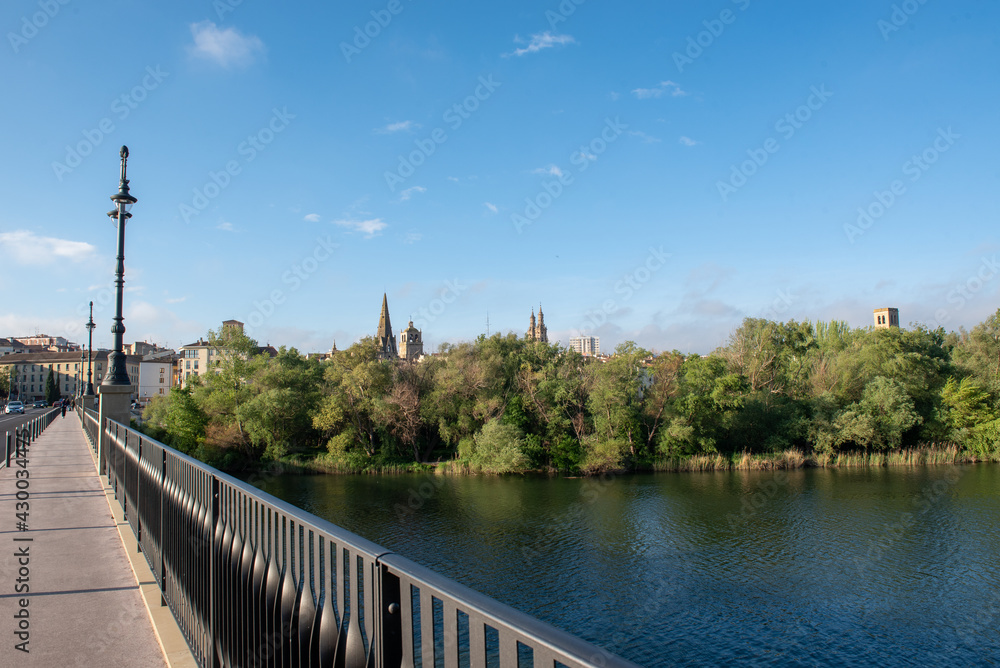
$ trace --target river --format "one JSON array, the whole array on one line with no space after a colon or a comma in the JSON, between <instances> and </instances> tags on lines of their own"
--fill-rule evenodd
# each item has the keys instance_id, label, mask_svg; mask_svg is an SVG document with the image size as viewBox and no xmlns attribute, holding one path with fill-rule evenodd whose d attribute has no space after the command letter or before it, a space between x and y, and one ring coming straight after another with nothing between
<instances>
[{"instance_id":1,"label":"river","mask_svg":"<svg viewBox=\"0 0 1000 668\"><path fill-rule=\"evenodd\" d=\"M600 480L533 477L282 475L255 482L264 490L482 592L646 666L783 665L1000 665L1000 465L933 467L627 475Z\"/></svg>"}]
</instances>

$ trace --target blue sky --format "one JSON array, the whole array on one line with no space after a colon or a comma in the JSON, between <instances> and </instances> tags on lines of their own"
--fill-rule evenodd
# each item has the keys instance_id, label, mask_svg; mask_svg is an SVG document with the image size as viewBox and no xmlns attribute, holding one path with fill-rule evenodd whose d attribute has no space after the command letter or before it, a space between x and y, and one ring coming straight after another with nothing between
<instances>
[{"instance_id":1,"label":"blue sky","mask_svg":"<svg viewBox=\"0 0 1000 668\"><path fill-rule=\"evenodd\" d=\"M132 194L138 198L126 236L125 339L180 346L235 317L261 342L319 352L374 333L384 290L397 333L412 317L430 349L492 331L524 333L532 310L542 304L553 341L581 333L601 336L602 350L631 339L650 349L709 353L747 316L870 324L874 307L897 306L902 322L941 324L949 330L978 323L1000 305L998 86L1000 6L987 0L828 3L519 1L493 4L402 0L281 5L244 0L161 3L9 0L0 10L0 74L3 84L0 184L0 336L43 332L82 341L88 301L95 300L95 345L110 346L116 230L105 214L117 186L120 145L128 144Z\"/></svg>"}]
</instances>

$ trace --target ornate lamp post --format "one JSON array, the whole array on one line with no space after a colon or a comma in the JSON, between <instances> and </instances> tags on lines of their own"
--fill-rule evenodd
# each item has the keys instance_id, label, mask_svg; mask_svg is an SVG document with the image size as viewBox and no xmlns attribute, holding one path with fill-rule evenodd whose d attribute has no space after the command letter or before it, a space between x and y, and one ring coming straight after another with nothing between
<instances>
[{"instance_id":1,"label":"ornate lamp post","mask_svg":"<svg viewBox=\"0 0 1000 668\"><path fill-rule=\"evenodd\" d=\"M112 330L114 337L114 350L109 356L109 368L102 381L102 385L131 385L127 370L123 348L123 335L125 331L123 320L124 254L124 242L126 221L131 217L129 211L137 199L129 194L129 182L126 177L128 150L127 146L122 146L120 151L121 161L121 170L119 191L110 197L117 207L107 215L116 221L118 234L117 241L116 294L116 313Z\"/></svg>"},{"instance_id":2,"label":"ornate lamp post","mask_svg":"<svg viewBox=\"0 0 1000 668\"><path fill-rule=\"evenodd\" d=\"M96 326L92 318L93 306L92 300L90 303L90 316L86 326L88 333L88 347L86 360L87 364L87 377L84 395L90 397L94 396L94 390L92 382L92 334Z\"/></svg>"}]
</instances>

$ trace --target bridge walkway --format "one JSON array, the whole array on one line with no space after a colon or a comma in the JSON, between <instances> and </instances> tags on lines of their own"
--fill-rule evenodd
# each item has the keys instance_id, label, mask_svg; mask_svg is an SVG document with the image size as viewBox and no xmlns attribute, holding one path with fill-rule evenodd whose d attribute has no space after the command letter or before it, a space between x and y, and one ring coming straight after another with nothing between
<instances>
[{"instance_id":1,"label":"bridge walkway","mask_svg":"<svg viewBox=\"0 0 1000 668\"><path fill-rule=\"evenodd\" d=\"M30 447L25 468L12 461L12 468L0 470L0 666L74 667L113 666L155 667L168 665L139 590L148 582L138 582L119 534L117 522L109 507L104 481L97 475L89 444L76 414L69 412L49 426ZM17 516L25 507L16 507L18 491L28 504L27 516ZM16 647L27 639L27 654Z\"/></svg>"}]
</instances>

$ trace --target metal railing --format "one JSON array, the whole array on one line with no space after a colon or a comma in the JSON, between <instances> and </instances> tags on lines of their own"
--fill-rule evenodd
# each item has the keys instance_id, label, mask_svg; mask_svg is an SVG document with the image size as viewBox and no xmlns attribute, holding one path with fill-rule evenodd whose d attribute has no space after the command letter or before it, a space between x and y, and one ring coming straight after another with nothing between
<instances>
[{"instance_id":1,"label":"metal railing","mask_svg":"<svg viewBox=\"0 0 1000 668\"><path fill-rule=\"evenodd\" d=\"M426 667L467 665L475 668L635 666L620 657L476 592L358 536L227 475L119 423L107 419L100 464L163 594L198 663L203 667L256 666ZM87 428L90 411L80 414Z\"/></svg>"},{"instance_id":2,"label":"metal railing","mask_svg":"<svg viewBox=\"0 0 1000 668\"><path fill-rule=\"evenodd\" d=\"M44 414L30 419L12 431L5 431L4 436L4 457L0 464L0 469L11 466L11 460L38 438L42 433L60 413L59 409L52 409Z\"/></svg>"}]
</instances>

